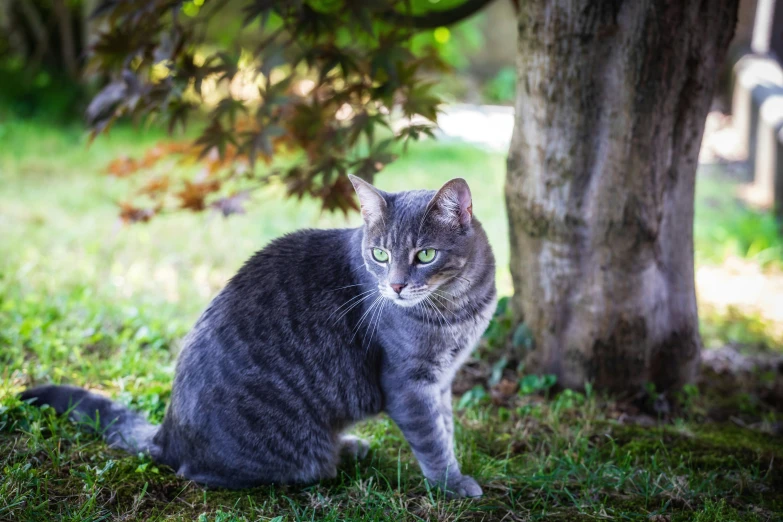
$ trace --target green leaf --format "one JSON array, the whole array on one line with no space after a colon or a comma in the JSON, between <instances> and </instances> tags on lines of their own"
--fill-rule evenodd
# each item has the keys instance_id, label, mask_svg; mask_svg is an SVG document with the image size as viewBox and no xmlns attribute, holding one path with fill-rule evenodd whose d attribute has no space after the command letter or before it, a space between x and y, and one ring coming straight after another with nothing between
<instances>
[{"instance_id":1,"label":"green leaf","mask_svg":"<svg viewBox=\"0 0 783 522\"><path fill-rule=\"evenodd\" d=\"M498 301L494 315L495 318L504 316L510 311L509 306L510 299L508 296L504 296Z\"/></svg>"},{"instance_id":2,"label":"green leaf","mask_svg":"<svg viewBox=\"0 0 783 522\"><path fill-rule=\"evenodd\" d=\"M512 339L512 345L516 348L523 348L527 351L532 351L534 348L534 342L533 333L525 323L521 323L514 332Z\"/></svg>"},{"instance_id":3,"label":"green leaf","mask_svg":"<svg viewBox=\"0 0 783 522\"><path fill-rule=\"evenodd\" d=\"M506 357L503 357L495 363L492 367L491 376L489 380L489 385L494 386L499 383L502 377L504 369L507 367L508 362Z\"/></svg>"},{"instance_id":4,"label":"green leaf","mask_svg":"<svg viewBox=\"0 0 783 522\"><path fill-rule=\"evenodd\" d=\"M223 119L227 117L229 125L233 127L236 123L237 115L241 113L247 113L247 108L242 101L229 96L229 97L222 99L215 108L212 113L212 119Z\"/></svg>"},{"instance_id":5,"label":"green leaf","mask_svg":"<svg viewBox=\"0 0 783 522\"><path fill-rule=\"evenodd\" d=\"M488 397L487 393L483 386L477 384L475 387L463 394L458 403L457 408L459 410L463 410L468 407L477 405Z\"/></svg>"}]
</instances>

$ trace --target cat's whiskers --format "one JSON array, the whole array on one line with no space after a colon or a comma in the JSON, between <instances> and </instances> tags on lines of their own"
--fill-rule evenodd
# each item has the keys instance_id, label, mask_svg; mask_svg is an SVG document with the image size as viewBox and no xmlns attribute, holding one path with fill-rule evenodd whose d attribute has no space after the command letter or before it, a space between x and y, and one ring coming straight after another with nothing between
<instances>
[{"instance_id":1,"label":"cat's whiskers","mask_svg":"<svg viewBox=\"0 0 783 522\"><path fill-rule=\"evenodd\" d=\"M458 343L459 341L457 334L452 327L452 325L434 304L432 302L428 303L439 313L448 326L447 330L449 331L454 341ZM430 295L425 299L429 302Z\"/></svg>"},{"instance_id":2,"label":"cat's whiskers","mask_svg":"<svg viewBox=\"0 0 783 522\"><path fill-rule=\"evenodd\" d=\"M465 281L470 285L472 285L472 281L458 274L457 274L450 277L443 282L444 285L450 281L454 280L455 279L459 279Z\"/></svg>"},{"instance_id":3,"label":"cat's whiskers","mask_svg":"<svg viewBox=\"0 0 783 522\"><path fill-rule=\"evenodd\" d=\"M422 313L427 322L428 329L429 328L431 328L432 324L429 311L424 304L422 300L418 303L422 306Z\"/></svg>"},{"instance_id":4,"label":"cat's whiskers","mask_svg":"<svg viewBox=\"0 0 783 522\"><path fill-rule=\"evenodd\" d=\"M422 305L423 310L421 310L422 315L425 320L427 323L428 328L430 327L429 314L425 307L424 309L423 302L424 301L419 301L414 305L414 309L418 309L420 305L421 307Z\"/></svg>"},{"instance_id":5,"label":"cat's whiskers","mask_svg":"<svg viewBox=\"0 0 783 522\"><path fill-rule=\"evenodd\" d=\"M458 279L462 280L466 282L470 285L472 285L472 281L469 279L459 275L455 275L454 277Z\"/></svg>"},{"instance_id":6,"label":"cat's whiskers","mask_svg":"<svg viewBox=\"0 0 783 522\"><path fill-rule=\"evenodd\" d=\"M351 297L346 301L334 310L332 313L333 314L335 313L348 304L354 300L373 291L371 288L370 290L366 290L359 293Z\"/></svg>"},{"instance_id":7,"label":"cat's whiskers","mask_svg":"<svg viewBox=\"0 0 783 522\"><path fill-rule=\"evenodd\" d=\"M350 269L351 274L352 273L359 269L363 267L366 267L366 265L363 261L362 263L354 268Z\"/></svg>"},{"instance_id":8,"label":"cat's whiskers","mask_svg":"<svg viewBox=\"0 0 783 522\"><path fill-rule=\"evenodd\" d=\"M365 338L363 340L363 345L365 346L365 350L368 351L371 343L371 337L366 335L368 333L370 333L373 328L373 324L383 304L382 302L375 308L375 312L371 313L370 318L367 324L367 328L365 334Z\"/></svg>"},{"instance_id":9,"label":"cat's whiskers","mask_svg":"<svg viewBox=\"0 0 783 522\"><path fill-rule=\"evenodd\" d=\"M447 301L451 303L455 306L459 307L460 305L453 300L447 297L443 294L438 292L438 290L434 290L434 289L430 292L434 295L446 300Z\"/></svg>"},{"instance_id":10,"label":"cat's whiskers","mask_svg":"<svg viewBox=\"0 0 783 522\"><path fill-rule=\"evenodd\" d=\"M385 298L379 307L376 315L375 326L372 331L366 348L366 353L368 352L372 342L372 338L373 338L378 328L381 319L381 315L386 306L388 302Z\"/></svg>"},{"instance_id":11,"label":"cat's whiskers","mask_svg":"<svg viewBox=\"0 0 783 522\"><path fill-rule=\"evenodd\" d=\"M358 306L365 301L366 301L374 296L374 294L370 294L368 295L363 297L363 298L351 305L351 307L346 310L345 309L337 319L337 321L338 321L345 317L350 311L354 309Z\"/></svg>"},{"instance_id":12,"label":"cat's whiskers","mask_svg":"<svg viewBox=\"0 0 783 522\"><path fill-rule=\"evenodd\" d=\"M456 299L460 298L454 293L446 290L441 286L437 286L436 290L446 295L454 298Z\"/></svg>"},{"instance_id":13,"label":"cat's whiskers","mask_svg":"<svg viewBox=\"0 0 783 522\"><path fill-rule=\"evenodd\" d=\"M443 288L449 281L454 279L456 277L451 277L442 283L442 284L431 291L431 295L434 297L436 296L448 302L449 303L438 302L442 307L444 309L450 312L454 317L458 317L458 314L451 308L458 308L456 309L466 308L474 313L478 313L479 309L466 295L463 291L460 296ZM452 305L450 307L448 303Z\"/></svg>"},{"instance_id":14,"label":"cat's whiskers","mask_svg":"<svg viewBox=\"0 0 783 522\"><path fill-rule=\"evenodd\" d=\"M422 302L426 305L426 314L428 315L431 313L432 307L431 303L425 298ZM436 314L434 318L438 319L438 322L442 328L442 324Z\"/></svg>"},{"instance_id":15,"label":"cat's whiskers","mask_svg":"<svg viewBox=\"0 0 783 522\"><path fill-rule=\"evenodd\" d=\"M451 329L452 325L453 326L451 321L445 316L441 308L440 308L436 306L436 309L443 319ZM447 309L451 313L456 316L452 311Z\"/></svg>"},{"instance_id":16,"label":"cat's whiskers","mask_svg":"<svg viewBox=\"0 0 783 522\"><path fill-rule=\"evenodd\" d=\"M359 330L359 329L365 318L378 304L383 297L378 292L378 296L376 298L360 318L356 326L353 331L353 334L349 342L352 343L355 337Z\"/></svg>"},{"instance_id":17,"label":"cat's whiskers","mask_svg":"<svg viewBox=\"0 0 783 522\"><path fill-rule=\"evenodd\" d=\"M354 307L368 297L372 295L373 289L371 289L360 293L352 297L345 302L336 309L328 316L327 321L337 312L357 299L360 300L356 302L337 317L336 321L338 321Z\"/></svg>"},{"instance_id":18,"label":"cat's whiskers","mask_svg":"<svg viewBox=\"0 0 783 522\"><path fill-rule=\"evenodd\" d=\"M442 306L441 310L445 310L453 316L458 318L458 314L451 309L448 305L447 303L444 303L439 300L444 298L443 297L435 294L432 294L434 298L436 303Z\"/></svg>"},{"instance_id":19,"label":"cat's whiskers","mask_svg":"<svg viewBox=\"0 0 783 522\"><path fill-rule=\"evenodd\" d=\"M426 296L424 301L429 304L432 309L438 314L436 317L440 317L438 319L442 327L444 327L444 322L449 327L451 327L451 324L436 305L430 298L430 296Z\"/></svg>"},{"instance_id":20,"label":"cat's whiskers","mask_svg":"<svg viewBox=\"0 0 783 522\"><path fill-rule=\"evenodd\" d=\"M357 284L347 285L345 286L329 290L326 291L328 292L333 292L352 287L361 286L374 285L374 283L359 283Z\"/></svg>"},{"instance_id":21,"label":"cat's whiskers","mask_svg":"<svg viewBox=\"0 0 783 522\"><path fill-rule=\"evenodd\" d=\"M475 313L479 312L477 306L468 299L460 299L461 304L458 304L454 301L449 299L444 295L439 292L444 292L455 299L459 299L453 294L441 289L431 291L434 295L447 300L456 306L457 308L466 307L471 311ZM457 314L448 307L444 305L444 308L456 316Z\"/></svg>"}]
</instances>

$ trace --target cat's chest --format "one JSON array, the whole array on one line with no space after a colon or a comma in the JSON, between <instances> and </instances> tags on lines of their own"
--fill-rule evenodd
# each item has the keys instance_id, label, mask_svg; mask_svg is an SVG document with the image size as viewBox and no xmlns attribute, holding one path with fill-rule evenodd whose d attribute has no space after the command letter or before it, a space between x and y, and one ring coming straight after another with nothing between
<instances>
[{"instance_id":1,"label":"cat's chest","mask_svg":"<svg viewBox=\"0 0 783 522\"><path fill-rule=\"evenodd\" d=\"M433 380L443 383L451 382L455 374L476 347L494 312L494 302L491 302L474 314L460 321L447 321L444 317L439 321L432 317L420 321L402 320L394 322L384 336L385 343L390 342L387 351L397 363L392 366L403 368L413 368L415 372L431 375Z\"/></svg>"},{"instance_id":2,"label":"cat's chest","mask_svg":"<svg viewBox=\"0 0 783 522\"><path fill-rule=\"evenodd\" d=\"M455 325L451 325L440 328L437 334L440 338L445 353L442 361L441 380L445 382L451 382L455 374L477 346L481 337L488 326L495 309L494 302L489 304L468 320Z\"/></svg>"}]
</instances>

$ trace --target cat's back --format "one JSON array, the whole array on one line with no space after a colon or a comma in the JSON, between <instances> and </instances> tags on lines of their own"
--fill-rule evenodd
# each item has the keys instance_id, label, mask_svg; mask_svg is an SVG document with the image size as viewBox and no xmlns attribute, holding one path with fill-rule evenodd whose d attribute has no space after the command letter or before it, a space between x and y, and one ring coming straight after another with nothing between
<instances>
[{"instance_id":1,"label":"cat's back","mask_svg":"<svg viewBox=\"0 0 783 522\"><path fill-rule=\"evenodd\" d=\"M359 353L349 341L352 323L358 310L343 314L335 313L344 303L363 293L364 283L360 283L363 263L355 253L356 229L333 229L329 230L304 230L278 238L249 259L214 300L199 320L186 344L185 351L197 352L214 362L220 361L223 367L215 370L224 375L232 373L230 366L241 364L257 373L301 373L302 369L310 369L328 360L354 367L353 357ZM183 352L183 360L189 355Z\"/></svg>"},{"instance_id":2,"label":"cat's back","mask_svg":"<svg viewBox=\"0 0 783 522\"><path fill-rule=\"evenodd\" d=\"M382 397L379 386L380 357L375 351L362 348L361 336L352 336L361 306L349 311L350 303L359 303L363 290L361 257L356 255L356 230L303 230L276 240L250 258L206 310L187 339L179 359L171 403L160 442L170 446L170 454L178 456L209 453L227 461L254 458L267 465L279 458L307 462L306 454L314 448L330 449L333 435L347 425L382 409ZM216 462L192 462L191 466L215 468Z\"/></svg>"},{"instance_id":3,"label":"cat's back","mask_svg":"<svg viewBox=\"0 0 783 522\"><path fill-rule=\"evenodd\" d=\"M322 293L325 287L333 283L341 283L348 284L356 278L356 265L362 261L355 253L355 242L360 240L356 229L307 229L285 235L275 240L252 256L229 282L223 293L266 294L271 287L275 292L284 291L291 297L307 299Z\"/></svg>"}]
</instances>

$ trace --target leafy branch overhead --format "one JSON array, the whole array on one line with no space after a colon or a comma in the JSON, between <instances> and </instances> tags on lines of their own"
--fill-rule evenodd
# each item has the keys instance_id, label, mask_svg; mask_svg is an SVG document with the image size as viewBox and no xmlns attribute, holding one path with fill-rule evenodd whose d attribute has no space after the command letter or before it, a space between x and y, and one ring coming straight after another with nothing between
<instances>
[{"instance_id":1,"label":"leafy branch overhead","mask_svg":"<svg viewBox=\"0 0 783 522\"><path fill-rule=\"evenodd\" d=\"M395 158L394 144L434 133L440 99L425 76L448 69L433 48L414 54L409 43L417 30L455 21L476 11L489 0L469 0L445 10L422 12L405 0L241 0L102 0L94 13L106 27L92 46L90 67L111 79L93 99L86 114L94 136L106 130L120 117L153 118L173 132L193 119L203 127L195 140L158 146L141 160L118 159L108 167L111 174L125 176L143 171L149 178L132 199L122 204L122 217L128 221L145 221L165 210L184 209L199 211L212 206L227 214L240 211L249 191L273 181L283 182L289 196L318 198L326 211L357 209L347 174L351 173L369 180ZM239 17L244 20L229 46L218 47L209 39L213 26ZM176 179L154 171L156 163L170 155L191 166Z\"/></svg>"}]
</instances>

